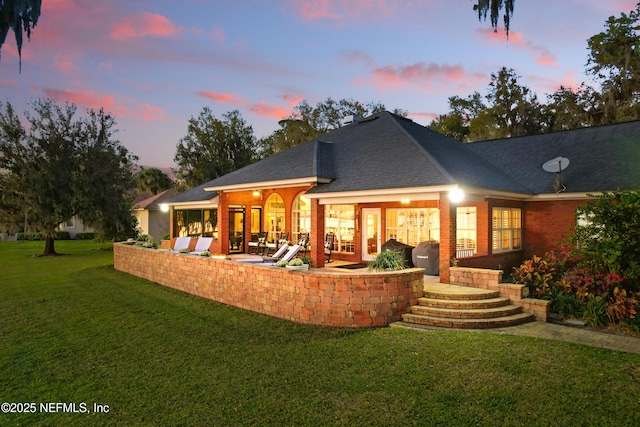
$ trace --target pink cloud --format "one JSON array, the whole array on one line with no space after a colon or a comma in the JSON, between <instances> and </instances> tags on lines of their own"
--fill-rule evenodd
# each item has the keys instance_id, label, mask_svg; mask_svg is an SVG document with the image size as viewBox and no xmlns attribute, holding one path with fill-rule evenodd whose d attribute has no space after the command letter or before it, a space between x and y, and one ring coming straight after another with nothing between
<instances>
[{"instance_id":1,"label":"pink cloud","mask_svg":"<svg viewBox=\"0 0 640 427\"><path fill-rule=\"evenodd\" d=\"M408 117L412 118L421 119L426 119L424 120L430 121L434 120L439 117L439 115L435 113L417 112L410 112L409 114L408 112Z\"/></svg>"},{"instance_id":2,"label":"pink cloud","mask_svg":"<svg viewBox=\"0 0 640 427\"><path fill-rule=\"evenodd\" d=\"M241 98L235 94L218 93L211 91L200 91L195 93L199 96L204 97L212 101L220 103L244 104Z\"/></svg>"},{"instance_id":3,"label":"pink cloud","mask_svg":"<svg viewBox=\"0 0 640 427\"><path fill-rule=\"evenodd\" d=\"M224 33L223 29L219 28L215 28L212 33L211 36L214 40L220 41L224 41L226 37L225 33Z\"/></svg>"},{"instance_id":4,"label":"pink cloud","mask_svg":"<svg viewBox=\"0 0 640 427\"><path fill-rule=\"evenodd\" d=\"M399 15L406 16L412 15L416 7L429 8L433 6L423 0L309 0L305 1L295 0L288 0L289 5L294 14L304 21L313 21L324 20L357 22L368 21L368 22L385 20L387 23L391 17Z\"/></svg>"},{"instance_id":5,"label":"pink cloud","mask_svg":"<svg viewBox=\"0 0 640 427\"><path fill-rule=\"evenodd\" d=\"M79 72L79 68L69 60L64 60L62 61L56 61L54 64L54 68L63 75L67 77L73 77L77 76Z\"/></svg>"},{"instance_id":6,"label":"pink cloud","mask_svg":"<svg viewBox=\"0 0 640 427\"><path fill-rule=\"evenodd\" d=\"M111 32L112 37L119 40L126 39L149 36L168 37L175 35L180 31L170 20L162 15L145 12L142 15L127 19L115 25Z\"/></svg>"},{"instance_id":7,"label":"pink cloud","mask_svg":"<svg viewBox=\"0 0 640 427\"><path fill-rule=\"evenodd\" d=\"M257 104L253 104L248 107L250 111L261 116L272 117L276 119L283 119L291 114L291 110L275 105L269 105L263 102Z\"/></svg>"},{"instance_id":8,"label":"pink cloud","mask_svg":"<svg viewBox=\"0 0 640 427\"><path fill-rule=\"evenodd\" d=\"M132 117L147 121L156 121L165 119L166 115L162 109L146 104L140 104L132 107L126 99L117 99L112 95L105 95L97 94L91 91L84 91L62 90L46 87L41 89L45 96L59 102L69 102L85 108L97 110L101 109L118 117Z\"/></svg>"},{"instance_id":9,"label":"pink cloud","mask_svg":"<svg viewBox=\"0 0 640 427\"><path fill-rule=\"evenodd\" d=\"M558 64L557 58L546 47L535 45L524 38L521 33L510 30L508 40L505 32L503 28L496 31L486 28L475 30L480 36L481 39L490 44L514 45L519 48L529 52L532 56L536 57L536 63L546 66L552 67L556 67Z\"/></svg>"},{"instance_id":10,"label":"pink cloud","mask_svg":"<svg viewBox=\"0 0 640 427\"><path fill-rule=\"evenodd\" d=\"M431 64L417 63L416 64L395 66L389 65L372 70L371 81L379 90L388 90L392 87L403 86L417 86L423 89L432 89L436 84L447 83L456 83L465 84L477 82L485 80L486 76L479 74L470 74L461 65L454 65L430 63ZM360 80L362 83L366 80Z\"/></svg>"},{"instance_id":11,"label":"pink cloud","mask_svg":"<svg viewBox=\"0 0 640 427\"><path fill-rule=\"evenodd\" d=\"M17 82L13 80L5 79L4 80L0 80L0 85L7 87L14 88L18 88L19 86Z\"/></svg>"},{"instance_id":12,"label":"pink cloud","mask_svg":"<svg viewBox=\"0 0 640 427\"><path fill-rule=\"evenodd\" d=\"M295 97L291 95L286 94L281 97L285 101L290 105L288 106L293 107L303 100L303 96L299 96Z\"/></svg>"}]
</instances>

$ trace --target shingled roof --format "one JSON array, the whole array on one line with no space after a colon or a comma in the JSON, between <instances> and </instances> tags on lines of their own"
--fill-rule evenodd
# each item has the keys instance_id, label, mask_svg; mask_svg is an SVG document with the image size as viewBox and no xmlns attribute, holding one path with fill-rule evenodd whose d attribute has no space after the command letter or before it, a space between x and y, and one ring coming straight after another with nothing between
<instances>
[{"instance_id":1,"label":"shingled roof","mask_svg":"<svg viewBox=\"0 0 640 427\"><path fill-rule=\"evenodd\" d=\"M640 131L640 122L634 122L522 137L463 144L407 119L385 111L376 114L211 181L172 199L171 202L211 199L215 193L206 190L222 190L292 180L317 184L307 193L325 195L373 190L392 191L399 189L437 187L458 185L474 188L508 192L528 197L535 195L554 193L555 175L543 170L542 163L559 156L570 159L569 167L562 171L562 181L569 192L594 192L619 189L640 189Z\"/></svg>"}]
</instances>

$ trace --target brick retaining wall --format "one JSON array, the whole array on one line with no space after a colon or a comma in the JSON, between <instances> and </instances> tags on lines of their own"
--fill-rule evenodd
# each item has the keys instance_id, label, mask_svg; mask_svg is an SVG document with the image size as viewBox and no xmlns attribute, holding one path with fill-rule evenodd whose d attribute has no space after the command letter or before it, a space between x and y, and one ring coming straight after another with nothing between
<instances>
[{"instance_id":1,"label":"brick retaining wall","mask_svg":"<svg viewBox=\"0 0 640 427\"><path fill-rule=\"evenodd\" d=\"M502 297L509 298L513 304L521 306L525 312L534 314L537 320L547 322L550 302L551 301L525 297L523 295L525 285L502 283L502 270L497 270L463 267L450 267L449 283L451 284L499 291Z\"/></svg>"},{"instance_id":2,"label":"brick retaining wall","mask_svg":"<svg viewBox=\"0 0 640 427\"><path fill-rule=\"evenodd\" d=\"M327 326L352 327L384 326L399 320L423 294L424 271L420 269L408 269L400 272L366 273L335 273L313 269L308 272L291 271L281 268L180 254L117 243L114 247L114 265L115 269L191 294L240 308L299 323Z\"/></svg>"}]
</instances>

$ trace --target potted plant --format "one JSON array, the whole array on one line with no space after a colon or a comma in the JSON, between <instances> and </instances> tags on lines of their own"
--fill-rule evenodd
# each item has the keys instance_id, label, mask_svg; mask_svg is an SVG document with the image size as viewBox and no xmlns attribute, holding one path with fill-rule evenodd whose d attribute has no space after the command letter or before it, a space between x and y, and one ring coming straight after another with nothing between
<instances>
[{"instance_id":1,"label":"potted plant","mask_svg":"<svg viewBox=\"0 0 640 427\"><path fill-rule=\"evenodd\" d=\"M189 248L180 248L178 252L181 254L189 254L190 252Z\"/></svg>"},{"instance_id":2,"label":"potted plant","mask_svg":"<svg viewBox=\"0 0 640 427\"><path fill-rule=\"evenodd\" d=\"M395 251L385 251L378 254L368 265L368 270L373 271L393 271L405 269L405 265L400 253Z\"/></svg>"},{"instance_id":3,"label":"potted plant","mask_svg":"<svg viewBox=\"0 0 640 427\"><path fill-rule=\"evenodd\" d=\"M285 267L289 269L301 271L307 271L309 268L309 264L305 264L301 258L295 258L290 261L289 262Z\"/></svg>"},{"instance_id":4,"label":"potted plant","mask_svg":"<svg viewBox=\"0 0 640 427\"><path fill-rule=\"evenodd\" d=\"M197 255L204 257L209 257L211 256L211 252L207 250L206 250L199 252L199 254Z\"/></svg>"}]
</instances>

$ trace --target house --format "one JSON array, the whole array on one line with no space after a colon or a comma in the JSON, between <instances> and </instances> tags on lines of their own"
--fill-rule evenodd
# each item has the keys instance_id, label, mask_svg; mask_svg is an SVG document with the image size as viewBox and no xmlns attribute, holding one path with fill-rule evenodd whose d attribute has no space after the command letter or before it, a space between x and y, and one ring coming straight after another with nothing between
<instances>
[{"instance_id":1,"label":"house","mask_svg":"<svg viewBox=\"0 0 640 427\"><path fill-rule=\"evenodd\" d=\"M57 230L69 232L70 239L75 239L77 234L82 233L91 233L95 231L94 228L84 224L80 218L74 216L58 226Z\"/></svg>"},{"instance_id":2,"label":"house","mask_svg":"<svg viewBox=\"0 0 640 427\"><path fill-rule=\"evenodd\" d=\"M169 189L149 197L142 197L142 200L134 202L134 214L138 220L138 224L141 234L146 234L151 236L158 241L166 234L170 232L170 221L169 210L165 202L176 195L175 190Z\"/></svg>"},{"instance_id":3,"label":"house","mask_svg":"<svg viewBox=\"0 0 640 427\"><path fill-rule=\"evenodd\" d=\"M325 265L324 240L327 233L334 234L332 259L360 262L372 259L391 238L414 247L423 241L439 244L439 270L442 282L447 282L449 267L454 259L461 266L508 270L534 254L542 254L564 239L576 224L576 209L594 194L604 191L640 190L640 121L530 136L463 144L407 119L388 112L382 112L354 122L320 137L213 180L167 201L171 208L171 236L214 236L213 250L222 253L245 252L259 231L267 231L271 241L284 232L294 242L301 233L310 233L310 253L316 267Z\"/></svg>"}]
</instances>

